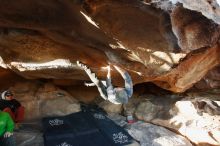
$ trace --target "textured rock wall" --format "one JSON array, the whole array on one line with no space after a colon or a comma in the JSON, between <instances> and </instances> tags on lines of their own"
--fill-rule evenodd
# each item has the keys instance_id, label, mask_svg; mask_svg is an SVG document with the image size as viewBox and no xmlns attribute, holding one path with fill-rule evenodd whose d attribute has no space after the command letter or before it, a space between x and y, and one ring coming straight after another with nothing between
<instances>
[{"instance_id":1,"label":"textured rock wall","mask_svg":"<svg viewBox=\"0 0 220 146\"><path fill-rule=\"evenodd\" d=\"M79 60L89 65L94 72L97 72L98 77L104 79L106 75L106 71L102 67L106 66L109 62L120 66L125 69L131 74L134 84L146 82L150 82L154 83L160 87L175 92L183 92L190 88L204 77L208 71L219 65L219 47L218 43L219 35L218 15L219 7L217 1L208 2L204 1L200 6L189 6L197 1L185 1L181 0L172 2L167 0L159 1L120 0L116 1L110 0L68 0L58 1L52 0L44 1L30 0L9 1L0 0L1 4L0 9L0 67L10 70L27 79L37 79L42 78L58 80L66 80L68 83L89 80L84 72L77 67L75 62ZM113 83L116 85L123 85L122 79L117 72L113 69ZM207 5L215 10L213 15L208 11L198 8Z\"/></svg>"}]
</instances>

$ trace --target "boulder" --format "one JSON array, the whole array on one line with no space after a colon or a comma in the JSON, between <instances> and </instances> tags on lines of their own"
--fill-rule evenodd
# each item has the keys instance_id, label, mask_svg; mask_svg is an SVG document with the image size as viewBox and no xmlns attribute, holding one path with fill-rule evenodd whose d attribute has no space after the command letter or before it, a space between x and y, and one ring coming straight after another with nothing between
<instances>
[{"instance_id":1,"label":"boulder","mask_svg":"<svg viewBox=\"0 0 220 146\"><path fill-rule=\"evenodd\" d=\"M65 115L76 112L81 111L79 102L75 99L67 92L54 85L51 83L28 82L19 82L9 89L13 92L16 99L21 102L21 103L25 108L25 121L30 121L42 118L42 117L51 116L58 116Z\"/></svg>"},{"instance_id":2,"label":"boulder","mask_svg":"<svg viewBox=\"0 0 220 146\"><path fill-rule=\"evenodd\" d=\"M188 93L188 95L170 95L158 97L155 96L151 98L147 98L147 96L138 104L135 110L134 114L137 119L142 120L168 128L178 132L184 136L197 145L220 145L219 136L220 132L219 130L220 126L219 122L220 118L220 109L219 96L219 92L214 92L207 93L209 92L202 93L197 92Z\"/></svg>"},{"instance_id":3,"label":"boulder","mask_svg":"<svg viewBox=\"0 0 220 146\"><path fill-rule=\"evenodd\" d=\"M189 140L188 140L182 136L168 130L162 127L147 123L140 122L136 122L136 123L130 125L127 129L129 133L132 136L137 140L139 141L141 146L181 146L192 146L192 145Z\"/></svg>"}]
</instances>

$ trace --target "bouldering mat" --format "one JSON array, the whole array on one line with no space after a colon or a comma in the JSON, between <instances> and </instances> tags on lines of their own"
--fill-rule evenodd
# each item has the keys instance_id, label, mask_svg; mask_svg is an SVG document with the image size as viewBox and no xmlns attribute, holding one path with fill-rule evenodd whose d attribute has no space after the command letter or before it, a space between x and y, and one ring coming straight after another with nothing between
<instances>
[{"instance_id":1,"label":"bouldering mat","mask_svg":"<svg viewBox=\"0 0 220 146\"><path fill-rule=\"evenodd\" d=\"M66 116L58 117L49 117L43 118L42 122L44 135L44 145L47 146L64 146L62 145L69 146L134 146L139 145L123 128L115 124L113 121L106 117L106 116L103 112L86 110L81 112L71 114Z\"/></svg>"}]
</instances>

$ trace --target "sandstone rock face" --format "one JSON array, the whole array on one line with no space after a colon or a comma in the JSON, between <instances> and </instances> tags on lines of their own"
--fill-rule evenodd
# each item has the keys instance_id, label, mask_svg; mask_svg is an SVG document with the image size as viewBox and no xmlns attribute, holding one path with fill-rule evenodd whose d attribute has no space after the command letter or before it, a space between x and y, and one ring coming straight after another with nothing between
<instances>
[{"instance_id":1,"label":"sandstone rock face","mask_svg":"<svg viewBox=\"0 0 220 146\"><path fill-rule=\"evenodd\" d=\"M121 114L122 110L122 105L121 104L117 104L117 105L112 103L108 101L104 101L100 103L99 106L100 107L104 109L107 113L114 113Z\"/></svg>"},{"instance_id":2,"label":"sandstone rock face","mask_svg":"<svg viewBox=\"0 0 220 146\"><path fill-rule=\"evenodd\" d=\"M201 99L196 99L192 101L189 100L179 101L175 104L175 108L171 110L171 114L173 112L177 112L170 122L174 125L179 127L178 130L181 134L185 135L190 138L190 140L197 144L208 143L206 144L219 145L220 143L219 138L220 135L219 126L218 122L220 117L218 116L220 115L219 111L220 109L218 105L217 106L209 99L203 99L201 102ZM201 136L195 136L199 134Z\"/></svg>"},{"instance_id":3,"label":"sandstone rock face","mask_svg":"<svg viewBox=\"0 0 220 146\"><path fill-rule=\"evenodd\" d=\"M207 0L199 1L199 5L197 0L169 0L172 1L175 3L179 2L182 3L185 8L186 8L200 12L205 16L210 19L211 19L217 23L218 24L220 24L220 8L219 10L220 5L220 1L218 0Z\"/></svg>"},{"instance_id":4,"label":"sandstone rock face","mask_svg":"<svg viewBox=\"0 0 220 146\"><path fill-rule=\"evenodd\" d=\"M218 66L208 72L204 78L202 78L204 79L195 84L195 87L198 89L204 90L205 89L218 89L220 86L220 67Z\"/></svg>"},{"instance_id":5,"label":"sandstone rock face","mask_svg":"<svg viewBox=\"0 0 220 146\"><path fill-rule=\"evenodd\" d=\"M13 86L8 90L11 90L14 94L16 99L21 102L21 103L25 108L25 119L26 121L30 121L38 119L49 116L61 116L80 111L80 106L77 100L73 98L70 94L63 90L62 90L50 83L45 84L33 82L19 82Z\"/></svg>"},{"instance_id":6,"label":"sandstone rock face","mask_svg":"<svg viewBox=\"0 0 220 146\"><path fill-rule=\"evenodd\" d=\"M206 18L199 13L188 10L180 6L176 6L167 1L159 1L164 10L154 8L154 1L144 1L133 0L125 1L102 0L92 1L88 0L82 1L68 1L70 0L59 1L49 0L45 2L22 0L14 2L14 1L1 1L0 12L0 66L28 79L37 79L42 78L58 80L89 80L85 73L76 66L75 62L79 60L87 64L96 73L98 77L104 79L106 76L106 71L102 67L106 66L109 62L120 66L125 69L131 74L134 84L146 82L152 82L156 84L160 87L175 92L183 92L191 87L197 82L203 78L208 71L219 64L218 46L217 43L219 35L219 26ZM113 84L123 86L123 80L115 70L113 70ZM193 55L198 48L203 55ZM186 1L178 0L185 5ZM203 58L211 58L210 60ZM199 70L201 73L197 75ZM202 50L200 48L207 48Z\"/></svg>"},{"instance_id":7,"label":"sandstone rock face","mask_svg":"<svg viewBox=\"0 0 220 146\"><path fill-rule=\"evenodd\" d=\"M219 138L220 134L219 127L220 129L219 121L220 115L219 94L219 90L211 93L190 93L186 96L181 95L169 95L157 97L158 96L146 95L137 105L137 102L131 101L125 110L129 111L130 107L133 111L132 115L133 114L137 119L170 128L181 133L182 135L187 137L189 140L197 145L219 145L220 143Z\"/></svg>"},{"instance_id":8,"label":"sandstone rock face","mask_svg":"<svg viewBox=\"0 0 220 146\"><path fill-rule=\"evenodd\" d=\"M0 79L1 77L0 87L1 91L8 89L9 87L13 85L17 82L19 81L23 81L24 79L15 73L11 71L6 69L0 68Z\"/></svg>"},{"instance_id":9,"label":"sandstone rock face","mask_svg":"<svg viewBox=\"0 0 220 146\"><path fill-rule=\"evenodd\" d=\"M141 146L180 146L192 146L192 145L188 140L183 137L172 132L162 127L147 123L138 122L131 125L131 126L127 128L129 133L130 134L136 139L139 141L140 141Z\"/></svg>"},{"instance_id":10,"label":"sandstone rock face","mask_svg":"<svg viewBox=\"0 0 220 146\"><path fill-rule=\"evenodd\" d=\"M101 98L98 92L96 87L87 87L83 85L85 84L81 82L81 85L70 86L67 88L67 92L73 97L79 101L85 103L91 103L96 99L99 97Z\"/></svg>"},{"instance_id":11,"label":"sandstone rock face","mask_svg":"<svg viewBox=\"0 0 220 146\"><path fill-rule=\"evenodd\" d=\"M162 76L158 77L158 84L156 81L155 83L160 86L162 86L166 89L173 91L180 92L184 91L189 88L191 87L203 77L207 74L208 70L211 70L211 69L219 64L219 47L217 46L214 47L209 49L203 52L197 52L191 55L193 56L188 58L190 59L183 60L182 63L170 72ZM169 82L166 82L167 78L169 78ZM213 56L213 58L207 57L209 56ZM166 80L163 82L161 81Z\"/></svg>"},{"instance_id":12,"label":"sandstone rock face","mask_svg":"<svg viewBox=\"0 0 220 146\"><path fill-rule=\"evenodd\" d=\"M219 38L220 32L220 27L216 24L210 20L201 15L200 13L193 11L188 10L183 8L179 6L175 7L177 8L174 8L171 14L171 19L173 32L174 32L178 39L178 43L183 51L189 52L196 49L208 47L212 46L216 44Z\"/></svg>"}]
</instances>

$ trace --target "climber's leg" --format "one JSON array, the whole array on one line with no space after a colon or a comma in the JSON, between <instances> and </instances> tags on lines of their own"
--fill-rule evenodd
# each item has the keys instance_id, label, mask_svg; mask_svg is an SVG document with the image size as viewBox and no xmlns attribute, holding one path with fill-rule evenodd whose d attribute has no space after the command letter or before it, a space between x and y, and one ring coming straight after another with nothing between
<instances>
[{"instance_id":1,"label":"climber's leg","mask_svg":"<svg viewBox=\"0 0 220 146\"><path fill-rule=\"evenodd\" d=\"M133 85L132 80L130 76L127 72L124 73L125 79L124 77L125 83L125 89L129 98L132 96L133 92Z\"/></svg>"},{"instance_id":2,"label":"climber's leg","mask_svg":"<svg viewBox=\"0 0 220 146\"><path fill-rule=\"evenodd\" d=\"M127 93L128 97L131 97L133 93L133 85L132 80L130 76L127 71L123 69L118 67L119 66L114 65L114 68L120 73L122 77L125 81L125 90Z\"/></svg>"}]
</instances>

